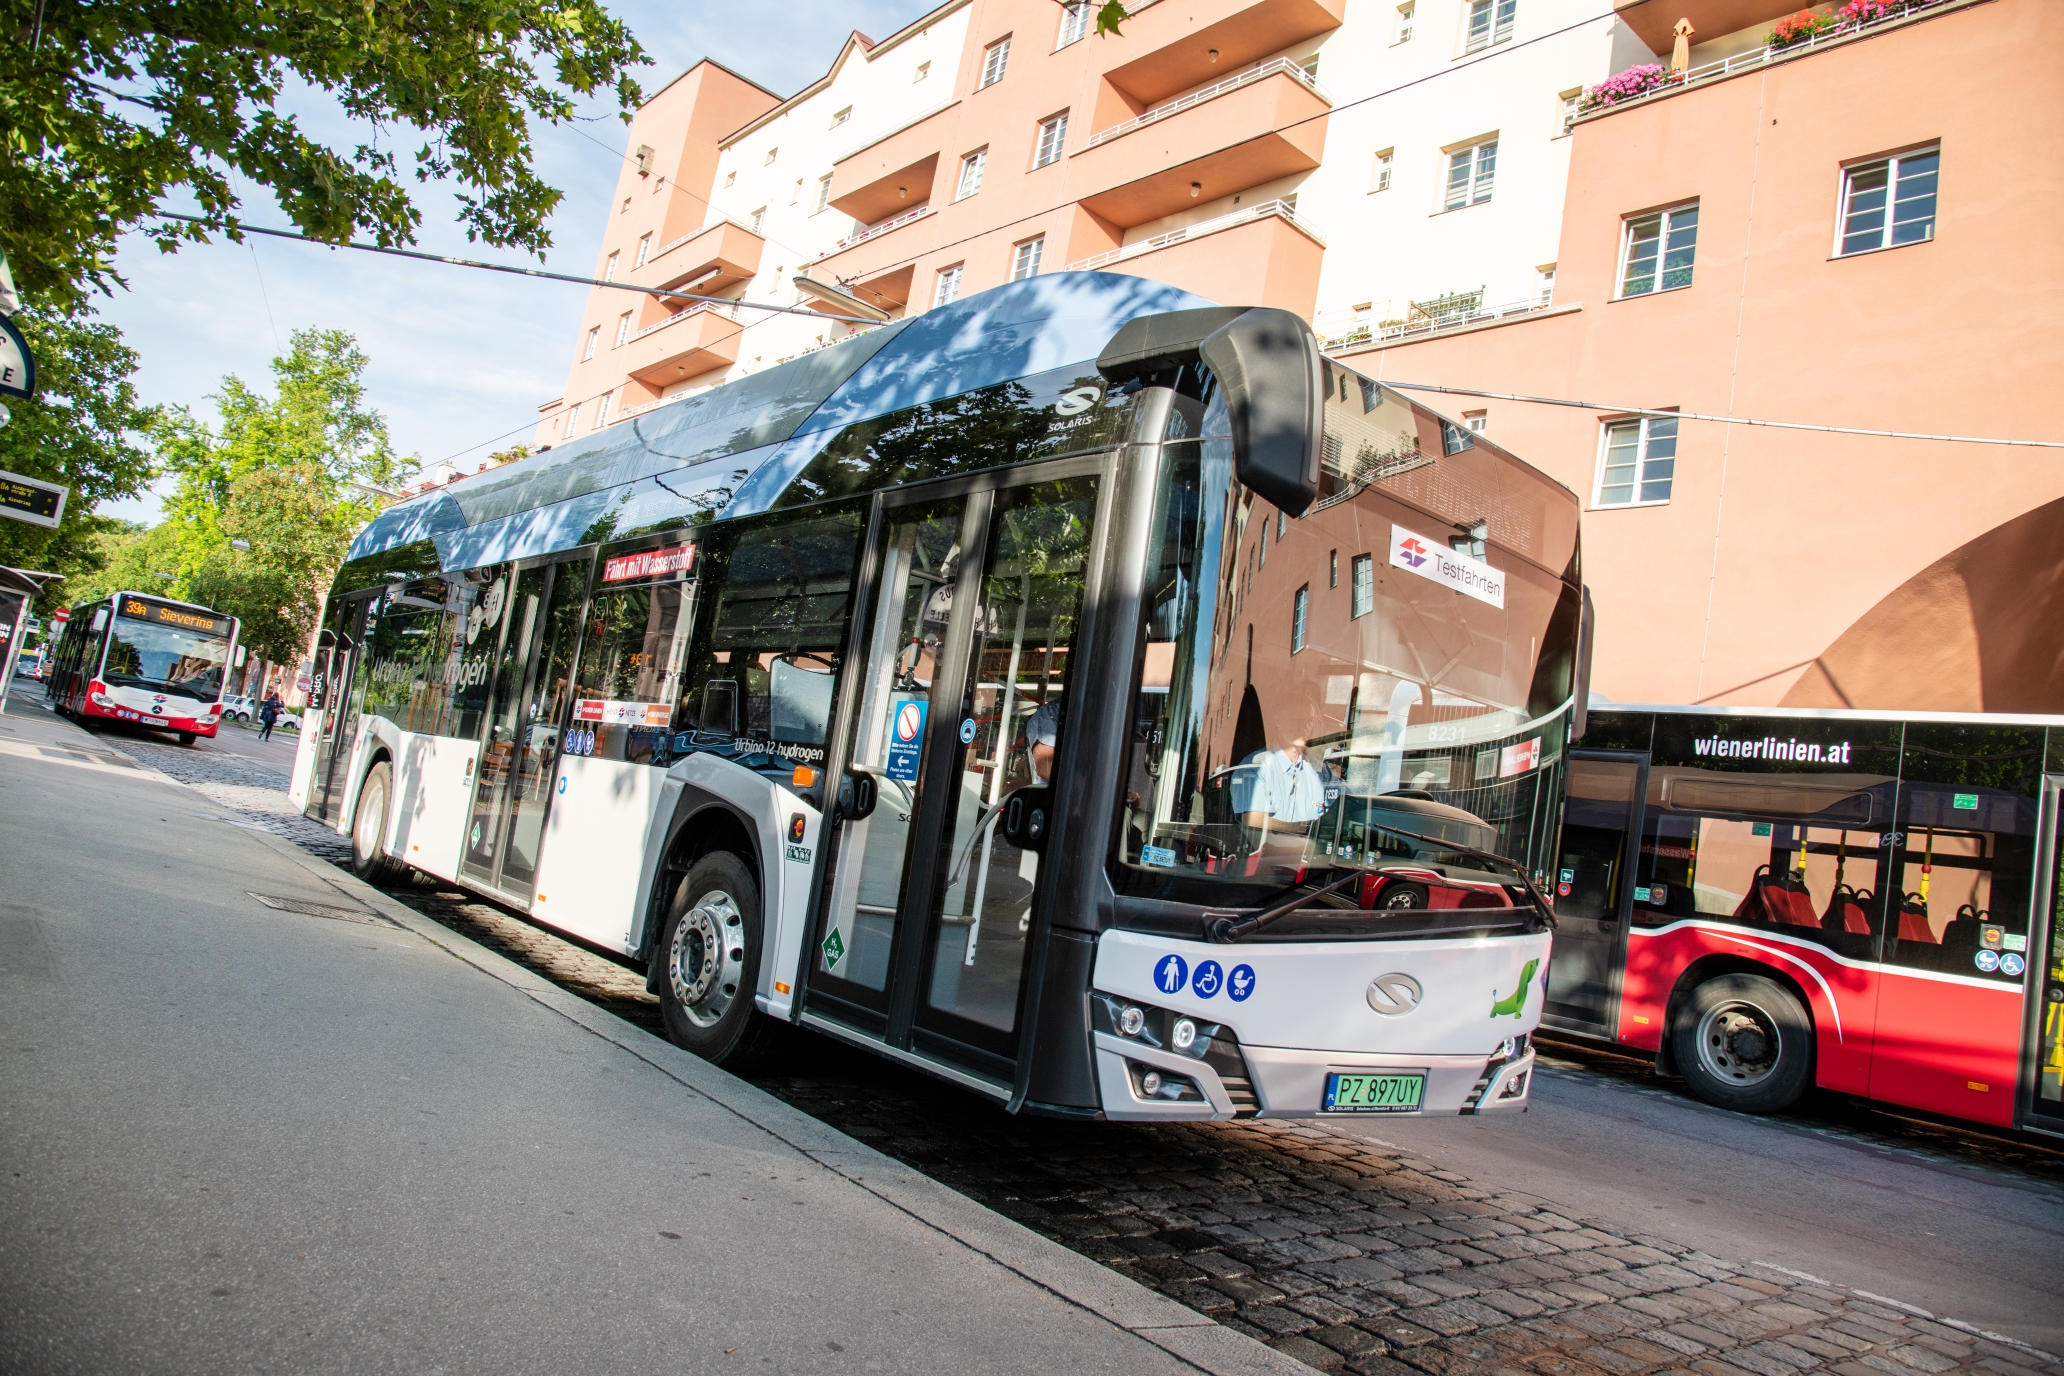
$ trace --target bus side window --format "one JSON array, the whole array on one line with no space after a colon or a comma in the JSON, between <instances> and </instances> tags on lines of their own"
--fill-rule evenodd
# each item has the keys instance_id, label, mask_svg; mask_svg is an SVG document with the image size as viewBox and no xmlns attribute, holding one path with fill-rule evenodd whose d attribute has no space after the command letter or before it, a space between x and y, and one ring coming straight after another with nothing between
<instances>
[{"instance_id":1,"label":"bus side window","mask_svg":"<svg viewBox=\"0 0 2064 1376\"><path fill-rule=\"evenodd\" d=\"M698 729L705 733L734 737L738 732L738 683L734 680L712 680L704 685Z\"/></svg>"},{"instance_id":2,"label":"bus side window","mask_svg":"<svg viewBox=\"0 0 2064 1376\"><path fill-rule=\"evenodd\" d=\"M2037 806L2034 797L2004 788L1975 785L1909 783L1902 789L1900 842L1896 856L1893 912L1888 921L1884 959L1893 965L2019 984L2031 958L2028 947Z\"/></svg>"}]
</instances>

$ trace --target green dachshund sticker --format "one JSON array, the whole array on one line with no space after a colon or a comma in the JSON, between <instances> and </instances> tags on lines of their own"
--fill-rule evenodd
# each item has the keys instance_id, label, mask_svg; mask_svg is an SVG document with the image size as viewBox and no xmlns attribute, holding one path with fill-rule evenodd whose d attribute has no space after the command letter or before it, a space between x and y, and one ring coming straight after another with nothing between
<instances>
[{"instance_id":1,"label":"green dachshund sticker","mask_svg":"<svg viewBox=\"0 0 2064 1376\"><path fill-rule=\"evenodd\" d=\"M1529 988L1540 963L1538 959L1529 959L1523 968L1518 987L1511 996L1494 1001L1490 1016L1494 1018L1508 1014L1517 1019L1521 1017Z\"/></svg>"}]
</instances>

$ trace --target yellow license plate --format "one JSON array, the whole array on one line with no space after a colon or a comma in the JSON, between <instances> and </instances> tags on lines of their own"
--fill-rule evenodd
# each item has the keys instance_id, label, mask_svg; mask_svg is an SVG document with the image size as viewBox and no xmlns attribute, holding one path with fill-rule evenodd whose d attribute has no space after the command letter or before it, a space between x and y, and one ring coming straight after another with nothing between
<instances>
[{"instance_id":1,"label":"yellow license plate","mask_svg":"<svg viewBox=\"0 0 2064 1376\"><path fill-rule=\"evenodd\" d=\"M1418 1073L1332 1073L1327 1076L1323 1112L1415 1112L1420 1110L1425 1077Z\"/></svg>"}]
</instances>

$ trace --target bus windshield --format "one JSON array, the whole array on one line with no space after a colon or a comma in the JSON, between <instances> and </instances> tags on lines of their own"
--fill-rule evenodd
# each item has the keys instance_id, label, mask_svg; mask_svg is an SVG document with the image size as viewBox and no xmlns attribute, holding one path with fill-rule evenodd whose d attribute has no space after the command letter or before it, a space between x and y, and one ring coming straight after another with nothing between
<instances>
[{"instance_id":1,"label":"bus windshield","mask_svg":"<svg viewBox=\"0 0 2064 1376\"><path fill-rule=\"evenodd\" d=\"M1124 894L1205 903L1266 902L1268 891L1308 882L1312 870L1458 863L1479 873L1488 867L1432 842L1447 840L1509 857L1540 881L1547 865L1573 678L1579 590L1562 576L1575 555L1575 500L1548 479L1388 390L1330 364L1322 496L1302 517L1290 518L1233 481L1223 407L1211 395L1173 423L1201 438L1168 443L1157 556L1148 568L1145 636L1115 886Z\"/></svg>"},{"instance_id":2,"label":"bus windshield","mask_svg":"<svg viewBox=\"0 0 2064 1376\"><path fill-rule=\"evenodd\" d=\"M165 624L134 619L125 613L113 617L102 678L108 685L131 687L211 701L219 695L230 650L230 637Z\"/></svg>"}]
</instances>

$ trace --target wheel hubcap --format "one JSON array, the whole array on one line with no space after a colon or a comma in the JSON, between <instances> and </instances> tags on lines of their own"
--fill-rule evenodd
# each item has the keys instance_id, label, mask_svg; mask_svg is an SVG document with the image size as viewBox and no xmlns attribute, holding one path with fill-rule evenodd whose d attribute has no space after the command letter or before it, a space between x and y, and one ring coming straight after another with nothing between
<instances>
[{"instance_id":1,"label":"wheel hubcap","mask_svg":"<svg viewBox=\"0 0 2064 1376\"><path fill-rule=\"evenodd\" d=\"M730 894L715 890L703 896L676 924L668 968L669 980L675 1000L689 1020L702 1028L717 1024L739 992L744 966L742 914Z\"/></svg>"},{"instance_id":2,"label":"wheel hubcap","mask_svg":"<svg viewBox=\"0 0 2064 1376\"><path fill-rule=\"evenodd\" d=\"M1775 1070L1782 1053L1782 1041L1774 1020L1762 1009L1746 1002L1728 1001L1705 1013L1698 1027L1698 1053L1703 1068L1718 1079L1742 1087L1753 1086L1768 1078Z\"/></svg>"}]
</instances>

